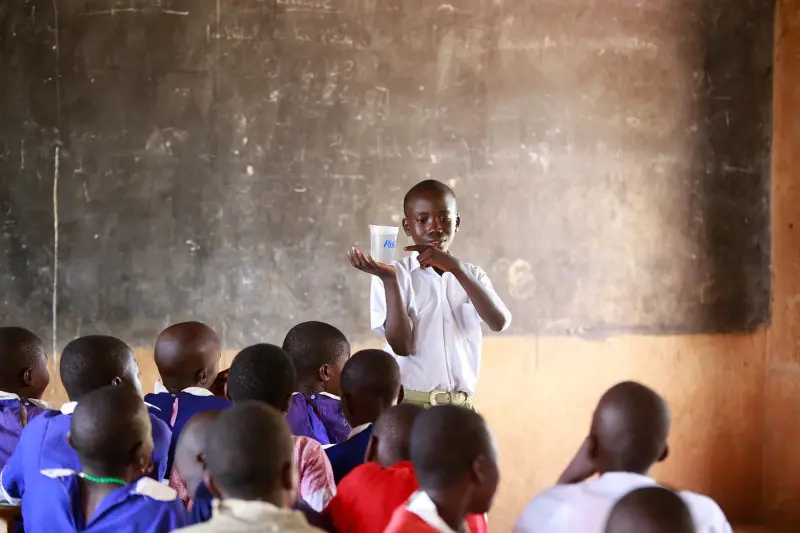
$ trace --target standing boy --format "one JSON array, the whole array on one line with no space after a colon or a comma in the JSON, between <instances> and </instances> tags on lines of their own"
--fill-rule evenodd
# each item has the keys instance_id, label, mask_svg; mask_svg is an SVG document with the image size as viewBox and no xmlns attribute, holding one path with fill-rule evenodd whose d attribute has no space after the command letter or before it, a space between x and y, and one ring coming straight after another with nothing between
<instances>
[{"instance_id":1,"label":"standing boy","mask_svg":"<svg viewBox=\"0 0 800 533\"><path fill-rule=\"evenodd\" d=\"M667 459L669 452L667 442L670 424L668 405L656 392L636 382L623 382L609 389L601 398L594 413L589 434L570 464L562 474L557 485L542 492L528 506L516 525L514 533L601 533L614 503L628 493L639 488L659 486L648 474L654 464ZM732 529L723 512L715 502L706 496L686 491L679 493L693 516L698 533L731 533Z\"/></svg>"},{"instance_id":2,"label":"standing boy","mask_svg":"<svg viewBox=\"0 0 800 533\"><path fill-rule=\"evenodd\" d=\"M302 513L289 509L296 496L296 473L293 461L293 443L284 416L272 407L260 402L248 401L235 404L232 408L222 413L214 423L207 447L207 485L218 499L214 503L213 517L208 521L183 530L192 533L240 532L245 533L322 533L308 524Z\"/></svg>"},{"instance_id":3,"label":"standing boy","mask_svg":"<svg viewBox=\"0 0 800 533\"><path fill-rule=\"evenodd\" d=\"M21 327L0 327L0 470L5 465L16 447L23 429L32 419L49 407L40 400L51 380L47 366L47 358L42 341L33 333Z\"/></svg>"},{"instance_id":4,"label":"standing boy","mask_svg":"<svg viewBox=\"0 0 800 533\"><path fill-rule=\"evenodd\" d=\"M60 411L47 411L30 422L22 432L18 446L0 474L0 490L4 499L15 504L25 493L27 480L39 475L42 469L63 468L79 469L80 465L78 456L67 441L71 418L79 402L90 393L107 385L124 385L140 392L139 369L131 349L121 340L107 336L85 336L72 341L62 351L59 367L61 379L70 401L62 406ZM154 467L151 476L160 481L165 478L171 432L166 424L151 414L153 448L152 461Z\"/></svg>"},{"instance_id":5,"label":"standing boy","mask_svg":"<svg viewBox=\"0 0 800 533\"><path fill-rule=\"evenodd\" d=\"M482 515L489 512L499 483L499 471L496 448L490 432L483 419L475 412L455 406L441 406L426 411L419 415L413 426L410 443L410 455L419 484L420 490L412 495L408 503L395 511L384 533L451 533L463 531L467 515Z\"/></svg>"},{"instance_id":6,"label":"standing boy","mask_svg":"<svg viewBox=\"0 0 800 533\"><path fill-rule=\"evenodd\" d=\"M69 463L60 468L42 470L40 474L31 478L28 492L21 503L25 532L32 533L83 531L94 533L114 533L120 531L147 533L167 533L186 524L185 511L174 490L146 476L151 466L150 458L153 448L150 420L147 409L137 392L128 384L117 386L106 386L87 395L76 408L70 422L69 442L79 457L79 467Z\"/></svg>"},{"instance_id":7,"label":"standing boy","mask_svg":"<svg viewBox=\"0 0 800 533\"><path fill-rule=\"evenodd\" d=\"M341 376L342 406L344 414L352 430L347 440L325 449L332 466L336 484L354 468L363 463L372 431L372 425L382 414L402 399L399 368L392 356L382 350L368 349L354 354L345 365Z\"/></svg>"},{"instance_id":8,"label":"standing boy","mask_svg":"<svg viewBox=\"0 0 800 533\"><path fill-rule=\"evenodd\" d=\"M343 333L333 326L325 323L312 321L299 324L291 329L285 337L283 348L292 358L297 374L296 392L292 396L287 418L290 427L294 435L312 438L324 445L336 444L347 439L351 429L345 420L340 401L340 377L344 366L350 356L350 345Z\"/></svg>"},{"instance_id":9,"label":"standing boy","mask_svg":"<svg viewBox=\"0 0 800 533\"><path fill-rule=\"evenodd\" d=\"M349 253L350 262L356 268L373 276L371 292L371 328L384 335L388 343L387 350L397 356L405 390L405 400L428 407L439 404L452 404L474 409L472 398L475 394L480 364L482 335L481 319L494 331L502 331L510 325L512 316L495 291L486 273L480 267L460 261L448 251L461 224L455 193L443 183L433 180L426 180L414 186L405 196L403 229L415 244L405 249L413 254L389 265L376 262L370 255L354 247Z\"/></svg>"}]
</instances>

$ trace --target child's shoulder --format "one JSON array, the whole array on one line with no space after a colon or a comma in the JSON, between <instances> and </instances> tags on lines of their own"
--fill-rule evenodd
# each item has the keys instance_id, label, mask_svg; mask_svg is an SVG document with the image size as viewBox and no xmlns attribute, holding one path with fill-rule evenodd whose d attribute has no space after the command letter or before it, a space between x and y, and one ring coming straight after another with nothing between
<instances>
[{"instance_id":1,"label":"child's shoulder","mask_svg":"<svg viewBox=\"0 0 800 533\"><path fill-rule=\"evenodd\" d=\"M131 493L136 495L141 496L148 500L155 502L172 502L177 500L178 494L174 489L151 478L147 477L143 477L134 483Z\"/></svg>"}]
</instances>

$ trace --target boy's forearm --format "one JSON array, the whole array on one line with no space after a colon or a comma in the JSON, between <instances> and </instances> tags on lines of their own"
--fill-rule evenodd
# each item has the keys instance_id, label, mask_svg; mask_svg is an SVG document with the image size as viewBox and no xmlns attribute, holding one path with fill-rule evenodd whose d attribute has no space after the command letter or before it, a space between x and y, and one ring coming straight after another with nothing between
<instances>
[{"instance_id":1,"label":"boy's forearm","mask_svg":"<svg viewBox=\"0 0 800 533\"><path fill-rule=\"evenodd\" d=\"M407 312L405 308L397 279L395 278L384 281L386 308L385 337L388 343L396 355L401 356L410 356L413 352L413 332Z\"/></svg>"},{"instance_id":2,"label":"boy's forearm","mask_svg":"<svg viewBox=\"0 0 800 533\"><path fill-rule=\"evenodd\" d=\"M498 297L475 279L463 268L452 272L464 289L481 318L491 330L497 332L502 331L510 325L511 319L511 315L505 305L500 301Z\"/></svg>"}]
</instances>

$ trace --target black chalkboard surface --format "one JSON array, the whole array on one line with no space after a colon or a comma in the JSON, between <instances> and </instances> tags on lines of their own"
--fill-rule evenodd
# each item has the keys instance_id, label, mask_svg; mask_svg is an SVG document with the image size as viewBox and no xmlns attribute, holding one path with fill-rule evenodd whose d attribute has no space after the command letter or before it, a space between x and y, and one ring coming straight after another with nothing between
<instances>
[{"instance_id":1,"label":"black chalkboard surface","mask_svg":"<svg viewBox=\"0 0 800 533\"><path fill-rule=\"evenodd\" d=\"M413 183L429 176L450 183L459 195L463 226L453 252L484 267L514 312L516 333L603 334L619 331L682 332L750 330L769 317L769 149L772 30L772 2L658 0L645 3L577 0L474 0L445 3L409 0L1 0L0 15L0 323L23 323L62 344L80 333L111 332L134 344L148 344L166 323L192 318L208 321L232 347L259 340L278 341L294 322L312 318L332 322L354 338L368 332L368 279L348 266L345 251L355 241L367 244L369 223L399 223L403 193Z\"/></svg>"}]
</instances>

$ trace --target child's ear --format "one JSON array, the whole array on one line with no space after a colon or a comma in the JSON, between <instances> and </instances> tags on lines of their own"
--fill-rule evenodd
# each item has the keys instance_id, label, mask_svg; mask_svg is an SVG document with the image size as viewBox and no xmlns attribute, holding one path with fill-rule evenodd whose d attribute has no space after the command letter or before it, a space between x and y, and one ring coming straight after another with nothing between
<instances>
[{"instance_id":1,"label":"child's ear","mask_svg":"<svg viewBox=\"0 0 800 533\"><path fill-rule=\"evenodd\" d=\"M122 382L122 378L118 376L116 376L112 379L110 384L113 386L117 386L121 384Z\"/></svg>"},{"instance_id":2,"label":"child's ear","mask_svg":"<svg viewBox=\"0 0 800 533\"><path fill-rule=\"evenodd\" d=\"M664 449L664 450L658 460L658 462L662 462L666 460L669 456L669 447L666 443Z\"/></svg>"},{"instance_id":3,"label":"child's ear","mask_svg":"<svg viewBox=\"0 0 800 533\"><path fill-rule=\"evenodd\" d=\"M281 412L285 414L289 411L291 404L292 397L292 393L290 393L284 400L281 405Z\"/></svg>"},{"instance_id":4,"label":"child's ear","mask_svg":"<svg viewBox=\"0 0 800 533\"><path fill-rule=\"evenodd\" d=\"M33 371L32 369L28 367L23 370L22 375L22 379L26 387L28 387L32 386L33 382L33 374L32 376Z\"/></svg>"},{"instance_id":5,"label":"child's ear","mask_svg":"<svg viewBox=\"0 0 800 533\"><path fill-rule=\"evenodd\" d=\"M203 369L198 371L195 373L195 382L202 385L206 385L206 384L208 380L208 371L207 369Z\"/></svg>"},{"instance_id":6,"label":"child's ear","mask_svg":"<svg viewBox=\"0 0 800 533\"><path fill-rule=\"evenodd\" d=\"M379 443L379 437L373 432L370 437L365 453L364 462L367 463L373 462L377 462L377 455Z\"/></svg>"},{"instance_id":7,"label":"child's ear","mask_svg":"<svg viewBox=\"0 0 800 533\"><path fill-rule=\"evenodd\" d=\"M210 474L207 470L204 470L203 475L203 479L204 483L214 498L219 499L223 499L223 496L219 490L216 486Z\"/></svg>"},{"instance_id":8,"label":"child's ear","mask_svg":"<svg viewBox=\"0 0 800 533\"><path fill-rule=\"evenodd\" d=\"M403 403L405 395L405 393L403 385L401 383L399 390L397 398L396 405L399 405Z\"/></svg>"},{"instance_id":9,"label":"child's ear","mask_svg":"<svg viewBox=\"0 0 800 533\"><path fill-rule=\"evenodd\" d=\"M461 222L460 215L457 215L455 223L455 231L457 232L459 231Z\"/></svg>"},{"instance_id":10,"label":"child's ear","mask_svg":"<svg viewBox=\"0 0 800 533\"><path fill-rule=\"evenodd\" d=\"M201 452L196 455L196 461L202 465L204 465L203 466L204 471L206 466L205 453Z\"/></svg>"},{"instance_id":11,"label":"child's ear","mask_svg":"<svg viewBox=\"0 0 800 533\"><path fill-rule=\"evenodd\" d=\"M408 221L406 217L405 216L402 220L402 226L406 236L411 236L411 233Z\"/></svg>"},{"instance_id":12,"label":"child's ear","mask_svg":"<svg viewBox=\"0 0 800 533\"><path fill-rule=\"evenodd\" d=\"M325 383L330 380L330 365L326 364L320 366L318 372L319 378L322 383Z\"/></svg>"}]
</instances>

